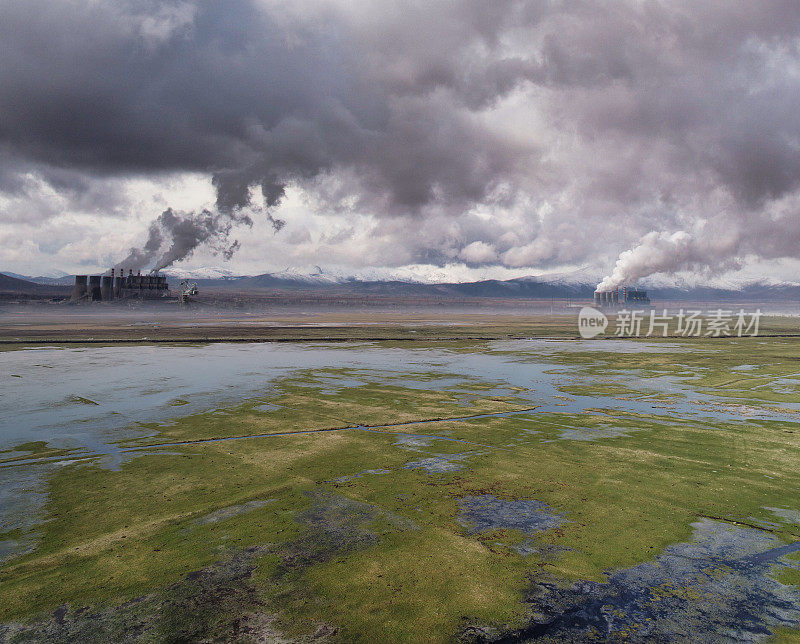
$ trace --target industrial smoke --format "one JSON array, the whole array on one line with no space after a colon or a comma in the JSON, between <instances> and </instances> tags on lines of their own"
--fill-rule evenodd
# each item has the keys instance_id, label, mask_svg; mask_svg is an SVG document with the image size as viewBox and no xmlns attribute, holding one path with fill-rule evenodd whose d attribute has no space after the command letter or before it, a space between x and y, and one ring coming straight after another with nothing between
<instances>
[{"instance_id":1,"label":"industrial smoke","mask_svg":"<svg viewBox=\"0 0 800 644\"><path fill-rule=\"evenodd\" d=\"M636 283L640 279L660 272L675 272L701 260L703 256L692 237L683 230L670 234L652 232L644 236L638 245L621 253L611 274L603 279L597 286L597 291L604 292L619 288L624 285Z\"/></svg>"},{"instance_id":2,"label":"industrial smoke","mask_svg":"<svg viewBox=\"0 0 800 644\"><path fill-rule=\"evenodd\" d=\"M199 213L180 213L168 208L150 225L146 242L140 249L132 248L128 256L116 265L115 268L129 268L135 270L152 269L157 271L167 267L189 256L201 244L206 243L214 253L229 259L239 247L238 239L228 243L232 227L236 223L252 224L249 217L234 213L222 214L204 210Z\"/></svg>"},{"instance_id":3,"label":"industrial smoke","mask_svg":"<svg viewBox=\"0 0 800 644\"><path fill-rule=\"evenodd\" d=\"M671 233L650 231L632 248L621 252L612 272L599 283L596 290L603 292L634 283L643 278L656 274L672 274L689 270L701 272L710 275L733 269L740 268L747 255L769 258L790 256L800 236L797 230L778 222L776 218L772 227L764 229L757 235L731 224L715 227L703 223L695 232L679 231Z\"/></svg>"}]
</instances>

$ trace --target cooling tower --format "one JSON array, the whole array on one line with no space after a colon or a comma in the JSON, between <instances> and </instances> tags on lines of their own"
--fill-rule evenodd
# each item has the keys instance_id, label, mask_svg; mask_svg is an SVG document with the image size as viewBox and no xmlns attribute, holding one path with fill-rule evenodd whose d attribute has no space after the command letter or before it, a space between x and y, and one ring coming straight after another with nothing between
<instances>
[{"instance_id":1,"label":"cooling tower","mask_svg":"<svg viewBox=\"0 0 800 644\"><path fill-rule=\"evenodd\" d=\"M114 296L113 291L113 282L114 278L110 275L103 275L101 282L101 301L112 301Z\"/></svg>"},{"instance_id":2,"label":"cooling tower","mask_svg":"<svg viewBox=\"0 0 800 644\"><path fill-rule=\"evenodd\" d=\"M87 279L88 279L86 275L76 275L75 278L74 288L73 289L70 300L73 301L77 301L81 299L87 295Z\"/></svg>"},{"instance_id":3,"label":"cooling tower","mask_svg":"<svg viewBox=\"0 0 800 644\"><path fill-rule=\"evenodd\" d=\"M89 276L89 299L92 301L101 301L102 297L101 276Z\"/></svg>"}]
</instances>

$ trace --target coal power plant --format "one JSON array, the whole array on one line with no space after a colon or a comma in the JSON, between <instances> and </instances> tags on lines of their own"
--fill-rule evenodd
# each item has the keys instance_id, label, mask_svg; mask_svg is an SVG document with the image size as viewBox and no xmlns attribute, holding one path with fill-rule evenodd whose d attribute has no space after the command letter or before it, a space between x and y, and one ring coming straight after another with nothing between
<instances>
[{"instance_id":1,"label":"coal power plant","mask_svg":"<svg viewBox=\"0 0 800 644\"><path fill-rule=\"evenodd\" d=\"M598 307L611 308L630 306L651 306L651 301L647 294L647 290L624 287L605 291L595 291L594 296L594 305Z\"/></svg>"},{"instance_id":2,"label":"coal power plant","mask_svg":"<svg viewBox=\"0 0 800 644\"><path fill-rule=\"evenodd\" d=\"M70 302L110 302L116 300L143 299L158 299L166 297L169 293L169 289L166 276L153 273L142 275L140 271L134 275L131 269L126 276L124 270L120 270L119 274L115 274L115 269L111 269L110 273L105 275L76 275Z\"/></svg>"}]
</instances>

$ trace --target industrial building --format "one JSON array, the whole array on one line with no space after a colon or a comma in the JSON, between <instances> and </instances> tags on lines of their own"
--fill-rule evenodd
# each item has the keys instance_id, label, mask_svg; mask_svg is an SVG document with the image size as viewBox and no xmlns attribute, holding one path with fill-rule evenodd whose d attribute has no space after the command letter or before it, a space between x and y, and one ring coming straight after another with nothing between
<instances>
[{"instance_id":1,"label":"industrial building","mask_svg":"<svg viewBox=\"0 0 800 644\"><path fill-rule=\"evenodd\" d=\"M137 299L156 299L166 297L169 293L169 289L166 276L155 273L144 275L139 272L134 275L131 269L126 276L124 270L120 269L119 274L115 274L115 269L111 269L109 274L103 275L76 275L70 302L91 301L100 301L109 302L114 300Z\"/></svg>"},{"instance_id":2,"label":"industrial building","mask_svg":"<svg viewBox=\"0 0 800 644\"><path fill-rule=\"evenodd\" d=\"M647 294L647 290L624 287L606 291L595 291L594 296L594 305L598 307L613 308L627 306L650 306L651 302Z\"/></svg>"}]
</instances>

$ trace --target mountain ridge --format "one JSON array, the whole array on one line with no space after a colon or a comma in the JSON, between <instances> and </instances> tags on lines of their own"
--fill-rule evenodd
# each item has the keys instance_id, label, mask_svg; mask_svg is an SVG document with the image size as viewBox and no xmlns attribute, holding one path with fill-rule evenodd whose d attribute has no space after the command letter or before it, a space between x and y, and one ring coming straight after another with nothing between
<instances>
[{"instance_id":1,"label":"mountain ridge","mask_svg":"<svg viewBox=\"0 0 800 644\"><path fill-rule=\"evenodd\" d=\"M291 271L282 271L251 276L233 274L229 272L216 277L186 277L204 289L266 292L319 292L347 295L445 298L558 299L574 299L591 300L596 283L584 281L570 281L568 274L548 277L525 276L506 280L490 279L467 282L452 282L430 283L403 279L364 280L353 278L338 278L320 273L308 275ZM730 288L707 286L645 286L653 300L800 300L800 284L754 282ZM60 278L23 276L9 272L0 274L0 290L7 292L38 293L55 289L60 291L72 285L73 277L68 275ZM174 270L166 272L174 289L185 275ZM210 269L205 275L215 275Z\"/></svg>"}]
</instances>

